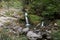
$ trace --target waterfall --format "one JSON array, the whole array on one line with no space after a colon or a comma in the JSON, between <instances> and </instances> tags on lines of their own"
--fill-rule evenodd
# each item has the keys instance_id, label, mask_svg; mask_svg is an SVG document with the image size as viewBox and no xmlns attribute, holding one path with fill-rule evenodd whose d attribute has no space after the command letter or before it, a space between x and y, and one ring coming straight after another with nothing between
<instances>
[{"instance_id":1,"label":"waterfall","mask_svg":"<svg viewBox=\"0 0 60 40\"><path fill-rule=\"evenodd\" d=\"M30 26L28 19L28 13L25 12L25 16L26 24L27 27Z\"/></svg>"},{"instance_id":2,"label":"waterfall","mask_svg":"<svg viewBox=\"0 0 60 40\"><path fill-rule=\"evenodd\" d=\"M42 21L41 27L45 26L44 25L44 21Z\"/></svg>"}]
</instances>

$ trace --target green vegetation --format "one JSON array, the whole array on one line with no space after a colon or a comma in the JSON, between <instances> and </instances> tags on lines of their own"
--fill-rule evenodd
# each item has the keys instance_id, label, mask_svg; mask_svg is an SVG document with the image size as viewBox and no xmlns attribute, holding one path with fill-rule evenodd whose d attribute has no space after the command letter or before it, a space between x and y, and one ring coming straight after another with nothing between
<instances>
[{"instance_id":1,"label":"green vegetation","mask_svg":"<svg viewBox=\"0 0 60 40\"><path fill-rule=\"evenodd\" d=\"M27 7L29 9L30 15L32 13L32 14L37 14L38 15L48 19L51 20L51 19L58 19L60 14L60 0L32 0L32 1L29 0L29 1L25 0L26 3L25 6L27 5L27 6L29 6ZM30 7L30 9L28 7ZM29 3L28 3L29 2Z\"/></svg>"},{"instance_id":2,"label":"green vegetation","mask_svg":"<svg viewBox=\"0 0 60 40\"><path fill-rule=\"evenodd\" d=\"M55 40L60 40L60 31L53 33L52 35L54 39Z\"/></svg>"},{"instance_id":3,"label":"green vegetation","mask_svg":"<svg viewBox=\"0 0 60 40\"><path fill-rule=\"evenodd\" d=\"M23 7L26 9L28 9L28 11L26 10L29 14L29 16L31 23L35 25L39 23L40 23L43 18L47 20L49 20L46 22L50 21L51 19L53 23L54 20L55 22L56 20L59 27L59 29L57 30L60 30L60 0L0 0L0 8L4 9L3 8L9 9L10 8L21 9L21 11ZM13 36L9 36L4 32L4 31L0 33L0 39L2 40L26 40L28 39L24 36L19 37ZM59 36L60 38L60 31L58 31L59 32L53 33L54 40L60 40ZM14 16L12 14L15 12L13 11L9 11L8 13L7 11L5 15L11 17L9 16ZM20 24L22 21L24 24L24 20L25 21L23 17L20 18L22 19L19 19ZM19 12L16 14L19 14L21 16L23 14L20 14L20 9ZM10 22L6 23L6 25L10 25L8 23ZM12 37L13 37L15 38L13 39ZM6 31L6 30L5 29L5 31Z\"/></svg>"},{"instance_id":4,"label":"green vegetation","mask_svg":"<svg viewBox=\"0 0 60 40\"><path fill-rule=\"evenodd\" d=\"M16 8L22 8L21 2L16 0L7 0L9 1L5 0L2 0L0 3L0 9L2 7L7 8L11 7Z\"/></svg>"},{"instance_id":5,"label":"green vegetation","mask_svg":"<svg viewBox=\"0 0 60 40\"><path fill-rule=\"evenodd\" d=\"M7 29L2 29L2 31L0 31L0 40L27 40L26 36L22 35L21 35L18 37L15 35L8 36L11 34L8 34L9 30Z\"/></svg>"},{"instance_id":6,"label":"green vegetation","mask_svg":"<svg viewBox=\"0 0 60 40\"><path fill-rule=\"evenodd\" d=\"M29 16L31 23L36 25L36 24L40 23L40 22L42 18L36 15L29 15Z\"/></svg>"}]
</instances>

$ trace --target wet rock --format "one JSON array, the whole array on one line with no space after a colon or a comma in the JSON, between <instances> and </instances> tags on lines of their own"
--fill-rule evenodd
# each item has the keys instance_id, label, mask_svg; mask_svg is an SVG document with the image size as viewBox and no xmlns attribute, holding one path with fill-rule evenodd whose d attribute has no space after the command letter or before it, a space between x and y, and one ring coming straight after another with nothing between
<instances>
[{"instance_id":1,"label":"wet rock","mask_svg":"<svg viewBox=\"0 0 60 40\"><path fill-rule=\"evenodd\" d=\"M27 28L25 28L21 31L25 32L28 32L29 30L28 26Z\"/></svg>"},{"instance_id":2,"label":"wet rock","mask_svg":"<svg viewBox=\"0 0 60 40\"><path fill-rule=\"evenodd\" d=\"M36 39L40 38L41 35L39 35L35 33L32 31L28 31L27 36L28 39L33 40L38 40Z\"/></svg>"}]
</instances>

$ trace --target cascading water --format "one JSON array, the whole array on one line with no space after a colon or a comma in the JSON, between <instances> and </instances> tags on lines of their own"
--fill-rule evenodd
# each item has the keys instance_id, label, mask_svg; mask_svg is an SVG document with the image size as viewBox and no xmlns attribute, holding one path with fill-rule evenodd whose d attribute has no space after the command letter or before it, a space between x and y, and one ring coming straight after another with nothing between
<instances>
[{"instance_id":1,"label":"cascading water","mask_svg":"<svg viewBox=\"0 0 60 40\"><path fill-rule=\"evenodd\" d=\"M44 25L44 21L42 21L41 27L45 26Z\"/></svg>"},{"instance_id":2,"label":"cascading water","mask_svg":"<svg viewBox=\"0 0 60 40\"><path fill-rule=\"evenodd\" d=\"M25 17L26 23L26 27L29 27L30 25L28 19L28 14L29 13L25 12Z\"/></svg>"}]
</instances>

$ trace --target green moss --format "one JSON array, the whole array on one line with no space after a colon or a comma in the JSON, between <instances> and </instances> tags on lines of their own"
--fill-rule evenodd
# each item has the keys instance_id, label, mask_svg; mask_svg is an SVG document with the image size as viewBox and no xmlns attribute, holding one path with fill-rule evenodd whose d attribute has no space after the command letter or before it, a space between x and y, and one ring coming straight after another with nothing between
<instances>
[{"instance_id":1,"label":"green moss","mask_svg":"<svg viewBox=\"0 0 60 40\"><path fill-rule=\"evenodd\" d=\"M29 16L31 19L31 21L39 21L40 17L35 15L29 15Z\"/></svg>"},{"instance_id":2,"label":"green moss","mask_svg":"<svg viewBox=\"0 0 60 40\"><path fill-rule=\"evenodd\" d=\"M53 39L56 40L60 40L60 31L57 31L59 32L53 33Z\"/></svg>"},{"instance_id":3,"label":"green moss","mask_svg":"<svg viewBox=\"0 0 60 40\"><path fill-rule=\"evenodd\" d=\"M60 27L60 20L57 20L57 23Z\"/></svg>"},{"instance_id":4,"label":"green moss","mask_svg":"<svg viewBox=\"0 0 60 40\"><path fill-rule=\"evenodd\" d=\"M29 16L31 24L36 25L39 23L40 23L40 22L42 18L36 15L32 15L30 14Z\"/></svg>"}]
</instances>

